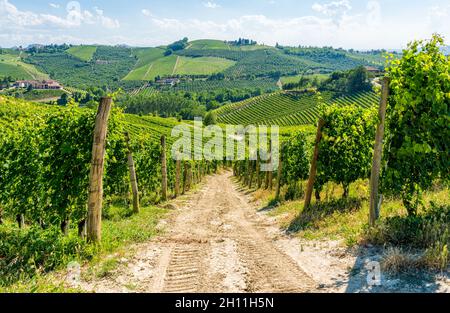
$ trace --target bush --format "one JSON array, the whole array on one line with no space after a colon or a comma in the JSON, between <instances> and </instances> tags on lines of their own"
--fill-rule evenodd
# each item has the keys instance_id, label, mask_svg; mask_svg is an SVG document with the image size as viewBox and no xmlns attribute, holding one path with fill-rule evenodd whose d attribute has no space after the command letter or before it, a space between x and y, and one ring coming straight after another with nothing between
<instances>
[{"instance_id":1,"label":"bush","mask_svg":"<svg viewBox=\"0 0 450 313\"><path fill-rule=\"evenodd\" d=\"M20 279L24 279L32 277L37 274L50 271L66 264L73 260L84 259L90 259L94 254L93 246L87 245L84 240L80 239L77 235L76 231L72 232L67 236L61 236L61 232L59 228L55 226L44 230L39 227L33 227L21 230L11 226L5 225L0 225L0 286L7 286Z\"/></svg>"},{"instance_id":2,"label":"bush","mask_svg":"<svg viewBox=\"0 0 450 313\"><path fill-rule=\"evenodd\" d=\"M413 216L392 217L379 221L375 228L368 228L365 232L365 238L368 242L379 245L406 246L404 247L427 249L423 261L430 267L438 269L443 269L447 267L450 261L450 257L448 251L450 244L450 205L446 205L438 206L432 203L430 209L422 214Z\"/></svg>"}]
</instances>

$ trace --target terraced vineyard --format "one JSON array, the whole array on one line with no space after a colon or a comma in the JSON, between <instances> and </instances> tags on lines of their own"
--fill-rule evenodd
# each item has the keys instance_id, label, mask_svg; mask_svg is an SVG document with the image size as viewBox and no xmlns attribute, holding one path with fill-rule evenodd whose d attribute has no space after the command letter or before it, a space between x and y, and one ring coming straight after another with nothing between
<instances>
[{"instance_id":1,"label":"terraced vineyard","mask_svg":"<svg viewBox=\"0 0 450 313\"><path fill-rule=\"evenodd\" d=\"M255 89L259 88L264 91L270 90L271 91L275 91L280 88L276 85L278 81L271 79L262 79L256 80L199 80L182 82L173 87L166 87L162 88L163 90L178 91L197 92L218 90L225 89Z\"/></svg>"},{"instance_id":2,"label":"terraced vineyard","mask_svg":"<svg viewBox=\"0 0 450 313\"><path fill-rule=\"evenodd\" d=\"M271 125L288 126L312 124L316 122L319 112L318 100L316 94L312 92L278 92L267 95L264 95L219 108L216 112L220 123L250 125L248 124L261 125ZM373 92L367 92L355 94L351 96L336 98L329 92L321 94L323 100L326 104L351 105L367 108L378 104L379 100L378 96Z\"/></svg>"}]
</instances>

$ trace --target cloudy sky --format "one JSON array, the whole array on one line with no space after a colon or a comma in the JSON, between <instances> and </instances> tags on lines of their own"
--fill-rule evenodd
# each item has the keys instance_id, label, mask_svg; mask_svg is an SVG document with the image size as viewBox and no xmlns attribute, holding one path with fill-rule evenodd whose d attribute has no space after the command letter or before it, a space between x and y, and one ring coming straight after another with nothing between
<instances>
[{"instance_id":1,"label":"cloudy sky","mask_svg":"<svg viewBox=\"0 0 450 313\"><path fill-rule=\"evenodd\" d=\"M403 48L411 39L427 38L434 32L442 33L450 42L450 4L448 0L257 0L137 0L130 1L102 0L63 1L59 0L44 1L40 0L28 1L24 0L0 0L0 47L7 47L34 43L111 44L127 44L135 46L155 46L165 44L186 36L190 39L200 39L209 38L229 40L241 37L250 38L266 44L329 46L360 49L382 48L393 49Z\"/></svg>"}]
</instances>

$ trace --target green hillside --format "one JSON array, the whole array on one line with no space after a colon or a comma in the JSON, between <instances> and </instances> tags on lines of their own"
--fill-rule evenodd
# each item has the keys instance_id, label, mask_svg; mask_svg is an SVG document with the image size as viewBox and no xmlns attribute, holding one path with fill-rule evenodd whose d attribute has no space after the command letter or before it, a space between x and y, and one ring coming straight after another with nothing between
<instances>
[{"instance_id":1,"label":"green hillside","mask_svg":"<svg viewBox=\"0 0 450 313\"><path fill-rule=\"evenodd\" d=\"M156 55L154 55L155 59L136 69L132 70L129 74L124 77L124 80L131 80L129 81L136 80L154 80L158 76L169 76L173 74L173 70L176 64L177 56L173 55L165 57L160 58L156 58ZM145 57L149 60L152 59L149 57Z\"/></svg>"},{"instance_id":2,"label":"green hillside","mask_svg":"<svg viewBox=\"0 0 450 313\"><path fill-rule=\"evenodd\" d=\"M241 125L251 125L249 124L259 125L263 124L270 125L288 126L312 124L316 122L319 112L319 106L317 96L314 92L300 92L291 91L287 92L278 92L253 98L237 103L224 106L216 110L219 123ZM377 95L372 92L368 92L358 93L351 96L335 98L331 92L326 92L321 94L324 102L328 104L349 105L353 105L367 108L378 104L379 100Z\"/></svg>"},{"instance_id":3,"label":"green hillside","mask_svg":"<svg viewBox=\"0 0 450 313\"><path fill-rule=\"evenodd\" d=\"M32 65L24 62L21 57L19 53L11 54L9 49L7 53L0 54L0 77L12 76L11 77L16 80L23 79L46 79L50 76L42 72Z\"/></svg>"},{"instance_id":4,"label":"green hillside","mask_svg":"<svg viewBox=\"0 0 450 313\"><path fill-rule=\"evenodd\" d=\"M190 42L187 48L185 49L226 49L224 50L231 49L229 45L223 41L217 40L211 40L205 39L207 40L197 40Z\"/></svg>"},{"instance_id":5,"label":"green hillside","mask_svg":"<svg viewBox=\"0 0 450 313\"><path fill-rule=\"evenodd\" d=\"M71 55L83 61L87 62L91 61L94 55L97 50L97 46L76 46L68 49L66 52Z\"/></svg>"},{"instance_id":6,"label":"green hillside","mask_svg":"<svg viewBox=\"0 0 450 313\"><path fill-rule=\"evenodd\" d=\"M210 57L196 58L179 57L176 63L174 70L174 74L183 75L209 75L221 72L234 65L237 62L221 58Z\"/></svg>"}]
</instances>

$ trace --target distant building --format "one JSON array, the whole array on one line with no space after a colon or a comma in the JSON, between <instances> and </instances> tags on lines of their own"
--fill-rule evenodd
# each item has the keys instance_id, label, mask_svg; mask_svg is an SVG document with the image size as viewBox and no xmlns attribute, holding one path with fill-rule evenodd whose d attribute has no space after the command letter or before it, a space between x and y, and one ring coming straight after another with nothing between
<instances>
[{"instance_id":1,"label":"distant building","mask_svg":"<svg viewBox=\"0 0 450 313\"><path fill-rule=\"evenodd\" d=\"M383 72L378 68L370 66L365 66L365 68L369 73L380 74Z\"/></svg>"},{"instance_id":2,"label":"distant building","mask_svg":"<svg viewBox=\"0 0 450 313\"><path fill-rule=\"evenodd\" d=\"M173 87L174 86L179 83L180 83L180 79L176 78L164 78L166 79L161 79L156 81L157 84L164 85L169 85Z\"/></svg>"},{"instance_id":3,"label":"distant building","mask_svg":"<svg viewBox=\"0 0 450 313\"><path fill-rule=\"evenodd\" d=\"M16 81L13 86L17 88L29 88L30 86L34 89L43 90L59 90L63 88L57 81L53 80L44 80L40 81L32 80L19 80L21 81Z\"/></svg>"}]
</instances>

